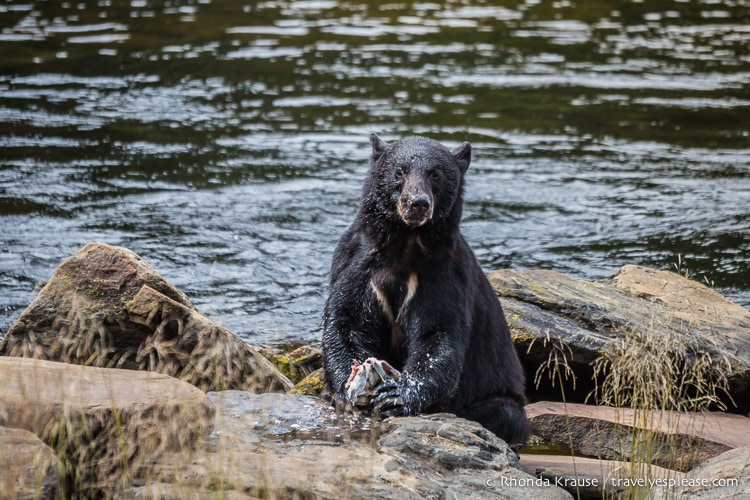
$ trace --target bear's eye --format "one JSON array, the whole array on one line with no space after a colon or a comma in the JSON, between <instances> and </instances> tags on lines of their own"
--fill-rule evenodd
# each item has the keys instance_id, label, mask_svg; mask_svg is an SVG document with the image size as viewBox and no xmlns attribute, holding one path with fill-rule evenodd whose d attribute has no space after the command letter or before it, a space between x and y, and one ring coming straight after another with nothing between
<instances>
[{"instance_id":1,"label":"bear's eye","mask_svg":"<svg viewBox=\"0 0 750 500\"><path fill-rule=\"evenodd\" d=\"M403 177L403 170L399 168L398 168L394 170L394 176L397 180L401 180Z\"/></svg>"},{"instance_id":2,"label":"bear's eye","mask_svg":"<svg viewBox=\"0 0 750 500\"><path fill-rule=\"evenodd\" d=\"M429 175L430 179L434 180L438 180L440 177L440 175L438 171L437 170L433 170L429 172Z\"/></svg>"}]
</instances>

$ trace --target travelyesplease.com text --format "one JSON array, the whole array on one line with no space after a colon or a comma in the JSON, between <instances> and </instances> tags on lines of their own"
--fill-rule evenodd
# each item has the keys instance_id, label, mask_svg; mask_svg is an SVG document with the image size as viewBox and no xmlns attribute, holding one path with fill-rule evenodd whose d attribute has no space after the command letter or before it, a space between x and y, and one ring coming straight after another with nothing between
<instances>
[{"instance_id":1,"label":"travelyesplease.com text","mask_svg":"<svg viewBox=\"0 0 750 500\"><path fill-rule=\"evenodd\" d=\"M563 488L573 488L577 487L590 488L598 488L602 487L620 489L664 487L668 488L683 487L692 488L731 487L739 485L739 478L717 478L713 479L689 477L673 478L620 478L610 477L606 478L588 477L559 477L549 478L527 477L501 477L497 478L487 478L485 484L488 488L503 487L546 487L555 486Z\"/></svg>"}]
</instances>

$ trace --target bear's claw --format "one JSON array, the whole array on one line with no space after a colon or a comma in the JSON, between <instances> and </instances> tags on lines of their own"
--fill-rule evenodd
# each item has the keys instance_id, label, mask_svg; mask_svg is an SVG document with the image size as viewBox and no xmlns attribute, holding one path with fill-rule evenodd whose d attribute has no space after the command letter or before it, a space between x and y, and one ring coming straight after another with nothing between
<instances>
[{"instance_id":1,"label":"bear's claw","mask_svg":"<svg viewBox=\"0 0 750 500\"><path fill-rule=\"evenodd\" d=\"M408 414L408 409L405 400L402 395L398 384L392 383L384 383L377 387L378 392L377 396L372 400L374 412L382 416L404 416Z\"/></svg>"}]
</instances>

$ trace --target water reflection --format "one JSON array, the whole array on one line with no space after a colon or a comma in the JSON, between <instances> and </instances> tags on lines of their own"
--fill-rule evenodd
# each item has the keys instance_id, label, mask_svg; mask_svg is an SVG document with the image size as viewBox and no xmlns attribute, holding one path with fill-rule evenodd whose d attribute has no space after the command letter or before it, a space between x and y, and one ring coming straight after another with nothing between
<instances>
[{"instance_id":1,"label":"water reflection","mask_svg":"<svg viewBox=\"0 0 750 500\"><path fill-rule=\"evenodd\" d=\"M0 250L0 332L6 329L59 262L91 239L129 246L187 292L201 309L254 342L316 341L330 255L336 240L354 214L367 161L370 131L390 139L417 132L451 144L470 139L475 151L467 193L464 229L484 267L550 268L591 279L609 276L624 262L671 268L680 255L692 273L746 306L750 305L750 145L750 10L743 0L573 3L565 0L410 2L179 0L93 0L64 2L10 0L0 4L0 223L4 236Z\"/></svg>"}]
</instances>

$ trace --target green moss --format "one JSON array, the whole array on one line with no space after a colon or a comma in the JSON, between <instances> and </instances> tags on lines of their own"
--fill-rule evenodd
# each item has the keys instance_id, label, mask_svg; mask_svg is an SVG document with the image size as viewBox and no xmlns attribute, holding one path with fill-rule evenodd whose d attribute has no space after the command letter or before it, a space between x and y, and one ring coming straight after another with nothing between
<instances>
[{"instance_id":1,"label":"green moss","mask_svg":"<svg viewBox=\"0 0 750 500\"><path fill-rule=\"evenodd\" d=\"M295 383L299 382L302 378L302 377L298 370L294 367L295 359L286 354L276 354L268 349L265 349L260 351L263 356L267 359L285 376Z\"/></svg>"},{"instance_id":2,"label":"green moss","mask_svg":"<svg viewBox=\"0 0 750 500\"><path fill-rule=\"evenodd\" d=\"M531 282L525 284L525 288L533 291L540 295L547 295L548 291L548 289L544 286Z\"/></svg>"},{"instance_id":3,"label":"green moss","mask_svg":"<svg viewBox=\"0 0 750 500\"><path fill-rule=\"evenodd\" d=\"M318 396L320 395L325 385L324 375L322 369L318 369L299 382L290 392L292 394L296 394Z\"/></svg>"},{"instance_id":4,"label":"green moss","mask_svg":"<svg viewBox=\"0 0 750 500\"><path fill-rule=\"evenodd\" d=\"M274 365L283 374L288 378L294 382L292 374L292 370L291 361L288 355L275 355L271 360Z\"/></svg>"},{"instance_id":5,"label":"green moss","mask_svg":"<svg viewBox=\"0 0 750 500\"><path fill-rule=\"evenodd\" d=\"M533 341L536 337L535 335L531 334L524 330L520 329L516 330L517 329L512 328L512 333L511 337L514 344L525 344ZM518 331L518 333L514 332Z\"/></svg>"},{"instance_id":6,"label":"green moss","mask_svg":"<svg viewBox=\"0 0 750 500\"><path fill-rule=\"evenodd\" d=\"M287 353L276 354L272 349L260 349L259 352L275 366L280 372L294 383L298 383L315 368L321 366L322 360L319 353L316 354L303 346Z\"/></svg>"}]
</instances>

